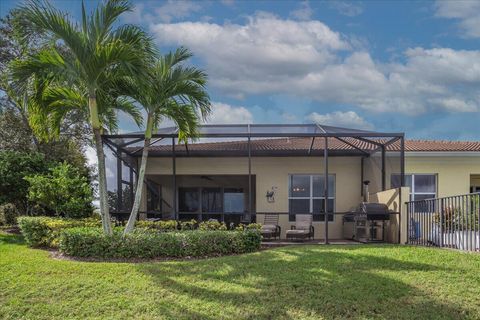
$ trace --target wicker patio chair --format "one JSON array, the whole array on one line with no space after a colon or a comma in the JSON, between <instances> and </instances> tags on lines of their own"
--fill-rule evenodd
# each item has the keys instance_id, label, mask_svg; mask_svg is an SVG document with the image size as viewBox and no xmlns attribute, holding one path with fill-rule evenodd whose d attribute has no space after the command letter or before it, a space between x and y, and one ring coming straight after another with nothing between
<instances>
[{"instance_id":1,"label":"wicker patio chair","mask_svg":"<svg viewBox=\"0 0 480 320\"><path fill-rule=\"evenodd\" d=\"M303 240L307 239L314 239L314 228L312 222L313 222L313 218L311 214L297 214L296 217L295 225L291 227L291 230L286 230L286 238L289 239Z\"/></svg>"},{"instance_id":2,"label":"wicker patio chair","mask_svg":"<svg viewBox=\"0 0 480 320\"><path fill-rule=\"evenodd\" d=\"M280 238L281 231L281 227L278 224L279 219L279 215L277 214L265 214L264 217L264 221L261 229L261 233L264 239L269 239L274 238L272 239Z\"/></svg>"}]
</instances>

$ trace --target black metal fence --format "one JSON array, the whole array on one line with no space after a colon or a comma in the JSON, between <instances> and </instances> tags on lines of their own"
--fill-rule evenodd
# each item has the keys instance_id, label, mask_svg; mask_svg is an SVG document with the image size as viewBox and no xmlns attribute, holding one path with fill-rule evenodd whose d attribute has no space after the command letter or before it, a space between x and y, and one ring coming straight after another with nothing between
<instances>
[{"instance_id":1,"label":"black metal fence","mask_svg":"<svg viewBox=\"0 0 480 320\"><path fill-rule=\"evenodd\" d=\"M406 202L407 204L407 243L415 245L444 247L449 248L453 248L468 251L480 251L480 192L471 194Z\"/></svg>"}]
</instances>

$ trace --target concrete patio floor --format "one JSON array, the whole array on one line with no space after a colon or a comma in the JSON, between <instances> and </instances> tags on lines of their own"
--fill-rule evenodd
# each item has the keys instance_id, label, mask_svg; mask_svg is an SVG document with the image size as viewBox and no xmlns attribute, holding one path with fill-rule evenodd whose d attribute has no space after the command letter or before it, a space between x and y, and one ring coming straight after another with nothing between
<instances>
[{"instance_id":1,"label":"concrete patio floor","mask_svg":"<svg viewBox=\"0 0 480 320\"><path fill-rule=\"evenodd\" d=\"M322 239L318 240L314 240L294 241L283 239L277 240L266 240L262 241L261 246L265 248L282 246L301 245L324 245L324 240ZM363 243L351 240L340 239L336 240L329 240L329 244L336 245L360 245L365 243Z\"/></svg>"}]
</instances>

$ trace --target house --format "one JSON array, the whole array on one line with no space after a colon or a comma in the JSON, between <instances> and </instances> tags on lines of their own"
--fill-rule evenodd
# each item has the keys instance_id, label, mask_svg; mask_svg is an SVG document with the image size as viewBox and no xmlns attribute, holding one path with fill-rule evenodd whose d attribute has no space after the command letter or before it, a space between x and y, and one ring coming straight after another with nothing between
<instances>
[{"instance_id":1,"label":"house","mask_svg":"<svg viewBox=\"0 0 480 320\"><path fill-rule=\"evenodd\" d=\"M294 223L296 214L312 213L316 239L325 238L325 231L330 239L342 239L342 215L357 206L362 199L364 181L370 181L369 192L373 200L386 203L398 215L391 219L388 236L391 242L400 242L401 212L406 201L448 196L480 191L480 142L464 142L404 139L404 133L385 133L311 124L296 125L205 125L200 128L200 139L186 144L178 143L176 128L161 128L153 138L146 170L145 189L141 212L141 218L153 217L203 220L216 219L231 223L256 221L262 223L265 214L278 214L283 237ZM118 215L127 214L131 205L135 176L143 144L143 135L139 133L114 135L104 135L104 142L110 148L106 158L116 159L110 162L109 193L113 212ZM327 226L325 226L325 211L329 212Z\"/></svg>"}]
</instances>

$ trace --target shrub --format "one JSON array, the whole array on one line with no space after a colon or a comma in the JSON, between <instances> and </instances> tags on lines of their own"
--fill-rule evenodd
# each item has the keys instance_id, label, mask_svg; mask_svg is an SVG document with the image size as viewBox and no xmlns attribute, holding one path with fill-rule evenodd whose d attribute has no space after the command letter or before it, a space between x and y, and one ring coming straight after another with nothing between
<instances>
[{"instance_id":1,"label":"shrub","mask_svg":"<svg viewBox=\"0 0 480 320\"><path fill-rule=\"evenodd\" d=\"M180 222L180 226L181 230L193 230L197 228L198 226L197 221L194 219L189 220L191 221L182 221Z\"/></svg>"},{"instance_id":2,"label":"shrub","mask_svg":"<svg viewBox=\"0 0 480 320\"><path fill-rule=\"evenodd\" d=\"M49 247L54 248L58 247L58 244L61 231L69 228L78 227L96 227L101 225L100 220L92 218L84 219L67 219L47 217L30 217L24 216L18 218L18 224L26 241L30 246L39 247Z\"/></svg>"},{"instance_id":3,"label":"shrub","mask_svg":"<svg viewBox=\"0 0 480 320\"><path fill-rule=\"evenodd\" d=\"M69 218L84 218L92 215L93 208L91 204L93 199L93 191L87 178L81 175L78 169L65 162L50 169L48 174L36 174L24 177L29 182L30 186L28 190L28 198L32 203L37 204L49 211L53 212L58 216L60 215Z\"/></svg>"},{"instance_id":4,"label":"shrub","mask_svg":"<svg viewBox=\"0 0 480 320\"><path fill-rule=\"evenodd\" d=\"M0 225L15 225L17 222L18 212L15 205L11 204L3 204L5 205L0 205Z\"/></svg>"},{"instance_id":5,"label":"shrub","mask_svg":"<svg viewBox=\"0 0 480 320\"><path fill-rule=\"evenodd\" d=\"M252 252L259 249L261 240L260 232L252 230L241 232L201 230L178 232L160 232L149 230L137 230L123 237L120 230L115 230L113 235L105 235L100 228L84 228L66 229L61 233L59 250L66 255L81 257L118 259L133 258L185 257L219 256L228 254Z\"/></svg>"},{"instance_id":6,"label":"shrub","mask_svg":"<svg viewBox=\"0 0 480 320\"><path fill-rule=\"evenodd\" d=\"M209 221L204 221L200 223L198 228L201 230L227 230L227 227L225 223L224 222L220 222L216 220L207 220Z\"/></svg>"},{"instance_id":7,"label":"shrub","mask_svg":"<svg viewBox=\"0 0 480 320\"><path fill-rule=\"evenodd\" d=\"M143 229L147 229L163 231L172 231L177 230L177 225L178 227L177 221L174 220L156 221L141 220L136 222L135 226L138 228Z\"/></svg>"},{"instance_id":8,"label":"shrub","mask_svg":"<svg viewBox=\"0 0 480 320\"><path fill-rule=\"evenodd\" d=\"M240 223L234 230L238 231L251 230L261 230L261 224L256 223L244 224Z\"/></svg>"},{"instance_id":9,"label":"shrub","mask_svg":"<svg viewBox=\"0 0 480 320\"><path fill-rule=\"evenodd\" d=\"M27 211L27 198L29 183L24 178L25 176L34 174L47 172L49 163L45 160L43 155L38 153L27 153L11 151L0 151L0 204L11 203L15 204L20 211Z\"/></svg>"}]
</instances>

